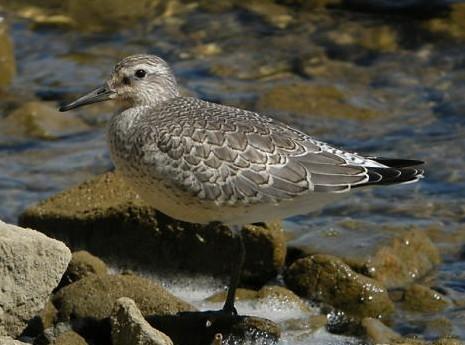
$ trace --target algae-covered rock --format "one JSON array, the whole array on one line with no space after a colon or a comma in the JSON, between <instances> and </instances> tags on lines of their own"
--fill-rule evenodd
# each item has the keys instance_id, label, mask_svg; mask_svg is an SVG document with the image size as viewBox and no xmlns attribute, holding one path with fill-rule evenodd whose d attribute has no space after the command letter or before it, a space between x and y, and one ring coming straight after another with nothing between
<instances>
[{"instance_id":1,"label":"algae-covered rock","mask_svg":"<svg viewBox=\"0 0 465 345\"><path fill-rule=\"evenodd\" d=\"M0 298L0 334L15 337L21 334L31 319L38 315L46 303L52 291L57 285L62 276L71 257L70 251L62 242L49 238L43 234L33 230L21 228L17 226L4 223L0 221L0 285L1 289Z\"/></svg>"},{"instance_id":2,"label":"algae-covered rock","mask_svg":"<svg viewBox=\"0 0 465 345\"><path fill-rule=\"evenodd\" d=\"M335 43L342 46L351 45L355 45L370 50L384 53L397 51L399 49L397 33L393 27L387 25L367 26L358 24L358 21L350 24L345 23L343 28L339 28L329 33L328 34L328 38Z\"/></svg>"},{"instance_id":3,"label":"algae-covered rock","mask_svg":"<svg viewBox=\"0 0 465 345\"><path fill-rule=\"evenodd\" d=\"M250 1L240 1L236 4L241 7L263 18L267 22L273 26L278 27L276 28L284 29L290 25L294 21L291 12L286 7L267 0L252 0Z\"/></svg>"},{"instance_id":4,"label":"algae-covered rock","mask_svg":"<svg viewBox=\"0 0 465 345\"><path fill-rule=\"evenodd\" d=\"M348 225L342 230L330 232L324 229L311 231L305 234L305 238L300 239L296 242L290 242L290 246L300 252L301 256L323 253L340 257L356 271L361 272L375 279L388 288L404 287L423 276L440 263L440 256L437 248L424 231L413 228L379 228L365 227L358 224Z\"/></svg>"},{"instance_id":5,"label":"algae-covered rock","mask_svg":"<svg viewBox=\"0 0 465 345\"><path fill-rule=\"evenodd\" d=\"M16 74L16 63L12 41L9 35L8 28L4 18L0 14L0 87L7 86L11 83L14 78Z\"/></svg>"},{"instance_id":6,"label":"algae-covered rock","mask_svg":"<svg viewBox=\"0 0 465 345\"><path fill-rule=\"evenodd\" d=\"M259 344L266 340L266 344L275 344L280 337L281 333L280 327L275 323L269 320L257 317L250 316L234 315L220 311L208 311L204 312L192 312L182 313L172 316L153 316L146 318L151 325L169 336L175 344L201 345L206 344L218 343L218 334L221 334L225 344Z\"/></svg>"},{"instance_id":7,"label":"algae-covered rock","mask_svg":"<svg viewBox=\"0 0 465 345\"><path fill-rule=\"evenodd\" d=\"M104 262L98 258L86 251L77 251L72 254L72 257L67 269L60 283L60 287L62 287L87 276L93 274L106 274L108 269Z\"/></svg>"},{"instance_id":8,"label":"algae-covered rock","mask_svg":"<svg viewBox=\"0 0 465 345\"><path fill-rule=\"evenodd\" d=\"M423 27L428 30L432 32L446 35L454 39L461 40L461 41L465 40L465 3L456 3L450 5L450 10L447 16L443 17L435 18L428 20L423 23Z\"/></svg>"},{"instance_id":9,"label":"algae-covered rock","mask_svg":"<svg viewBox=\"0 0 465 345\"><path fill-rule=\"evenodd\" d=\"M111 318L112 345L172 345L173 343L168 336L152 327L144 318L134 301L128 298L124 297L117 300Z\"/></svg>"},{"instance_id":10,"label":"algae-covered rock","mask_svg":"<svg viewBox=\"0 0 465 345\"><path fill-rule=\"evenodd\" d=\"M20 216L19 223L25 225L32 226L56 238L62 239L75 250L84 248L102 258L153 271L173 269L177 269L212 274L229 274L232 262L237 259L236 252L236 242L227 226L206 226L194 225L173 220L143 203L139 196L132 191L117 174L107 173L81 185L59 194L27 210ZM267 225L254 225L243 227L243 237L247 253L243 279L258 285L274 277L284 263L286 249L284 236L280 223L272 223Z\"/></svg>"},{"instance_id":11,"label":"algae-covered rock","mask_svg":"<svg viewBox=\"0 0 465 345\"><path fill-rule=\"evenodd\" d=\"M50 140L56 139L62 136L89 130L89 127L80 119L72 115L60 113L55 106L48 103L37 101L31 101L23 104L12 112L5 118L1 120L1 130L4 135L15 137L23 137Z\"/></svg>"},{"instance_id":12,"label":"algae-covered rock","mask_svg":"<svg viewBox=\"0 0 465 345\"><path fill-rule=\"evenodd\" d=\"M328 255L314 255L314 256L303 258L298 260L291 265L285 275L285 281L288 287L299 295L319 300L338 308L350 315L361 318L366 317L385 317L391 314L394 310L394 306L390 299L386 290L383 285L372 279L355 272L339 258Z\"/></svg>"},{"instance_id":13,"label":"algae-covered rock","mask_svg":"<svg viewBox=\"0 0 465 345\"><path fill-rule=\"evenodd\" d=\"M403 304L404 308L408 309L412 311L421 312L438 312L443 310L452 305L451 301L444 296L440 293L426 286L419 284L413 284L408 288L407 288L404 294L404 300Z\"/></svg>"},{"instance_id":14,"label":"algae-covered rock","mask_svg":"<svg viewBox=\"0 0 465 345\"><path fill-rule=\"evenodd\" d=\"M361 323L361 324L364 329L366 333L367 338L374 344L391 344L401 338L400 334L399 334L384 324L378 319L372 318L364 318Z\"/></svg>"},{"instance_id":15,"label":"algae-covered rock","mask_svg":"<svg viewBox=\"0 0 465 345\"><path fill-rule=\"evenodd\" d=\"M73 331L69 331L65 332L56 337L53 343L53 345L86 345L88 344L84 338L77 333Z\"/></svg>"},{"instance_id":16,"label":"algae-covered rock","mask_svg":"<svg viewBox=\"0 0 465 345\"><path fill-rule=\"evenodd\" d=\"M191 305L179 299L171 294L159 285L148 279L134 275L129 274L125 275L91 275L65 287L56 293L53 299L54 304L58 310L58 321L68 321L72 319L87 319L101 320L109 317L117 299L121 297L128 297L134 300L140 309L143 315L159 314L160 315L169 315L174 314L180 311L189 311L194 309Z\"/></svg>"},{"instance_id":17,"label":"algae-covered rock","mask_svg":"<svg viewBox=\"0 0 465 345\"><path fill-rule=\"evenodd\" d=\"M305 83L298 83L278 85L272 88L260 96L257 105L258 110L264 112L276 111L281 112L290 112L302 115L312 115L317 116L343 118L359 120L363 120L372 119L377 117L381 114L373 109L359 107L351 104L349 99L339 90L331 86L322 86Z\"/></svg>"}]
</instances>

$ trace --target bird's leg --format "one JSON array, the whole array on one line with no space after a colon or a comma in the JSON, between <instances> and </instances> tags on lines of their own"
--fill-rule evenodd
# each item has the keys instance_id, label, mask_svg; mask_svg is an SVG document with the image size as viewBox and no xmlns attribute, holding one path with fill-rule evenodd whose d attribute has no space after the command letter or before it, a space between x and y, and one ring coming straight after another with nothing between
<instances>
[{"instance_id":1,"label":"bird's leg","mask_svg":"<svg viewBox=\"0 0 465 345\"><path fill-rule=\"evenodd\" d=\"M226 313L233 315L237 315L237 312L234 306L235 301L236 291L240 281L240 277L243 266L245 259L245 248L242 236L241 226L231 226L231 230L233 238L235 238L236 242L237 250L237 258L232 264L230 279L230 283L228 287L226 300L222 310Z\"/></svg>"}]
</instances>

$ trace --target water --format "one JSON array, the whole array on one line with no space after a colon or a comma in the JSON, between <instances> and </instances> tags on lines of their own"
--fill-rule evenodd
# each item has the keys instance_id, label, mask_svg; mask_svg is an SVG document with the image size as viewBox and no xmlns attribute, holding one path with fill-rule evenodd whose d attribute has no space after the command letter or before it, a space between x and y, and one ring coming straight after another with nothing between
<instances>
[{"instance_id":1,"label":"water","mask_svg":"<svg viewBox=\"0 0 465 345\"><path fill-rule=\"evenodd\" d=\"M207 6L199 7L172 2L149 18L132 20L116 13L114 22L102 22L97 15L82 16L74 10L55 10L79 21L77 27L38 24L38 15L26 15L22 6L8 6L4 13L9 22L18 68L17 76L0 104L0 121L24 100L37 99L58 103L68 100L99 85L109 73L113 64L123 56L144 52L161 55L171 63L181 84L187 93L209 100L254 109L263 109L263 95L274 87L291 83L334 87L342 93L348 104L359 109L367 109L374 115L366 120L356 115L331 116L292 114L281 109L268 109L270 114L319 138L354 151L390 157L418 158L426 161L426 178L419 184L360 192L326 209L318 215L300 216L286 221L293 243L302 242L308 229L328 229L344 231L339 224L347 218L372 227L388 224L395 226L415 225L424 228L434 225L443 229L445 234L459 234L465 232L465 109L465 29L459 19L465 18L463 9L450 20L433 18L431 13L413 18L396 12L387 16L360 11L336 10L292 11L287 14L290 18L265 15L244 5L214 10ZM0 219L15 223L19 213L33 203L111 168L105 141L105 124L114 108L102 104L77 110L75 116L88 125L88 130L59 136L54 140L42 140L26 135L14 135L0 125ZM394 327L402 333L433 338L439 335L423 324L431 317L443 317L451 321L453 334L465 339L465 313L460 305L465 299L463 243L454 243L456 250L449 249L450 243L438 239L445 261L438 269L434 283L457 302L457 306L437 315L430 316L401 313ZM449 31L436 29L440 20ZM325 343L325 335L311 341ZM334 343L351 343L352 340L334 340ZM53 14L41 9L47 19ZM294 338L284 344L299 344Z\"/></svg>"}]
</instances>

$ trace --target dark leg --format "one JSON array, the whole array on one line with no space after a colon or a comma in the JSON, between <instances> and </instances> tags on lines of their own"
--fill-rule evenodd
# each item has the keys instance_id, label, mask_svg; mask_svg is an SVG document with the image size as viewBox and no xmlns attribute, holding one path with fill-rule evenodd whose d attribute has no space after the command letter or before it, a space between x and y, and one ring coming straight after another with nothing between
<instances>
[{"instance_id":1,"label":"dark leg","mask_svg":"<svg viewBox=\"0 0 465 345\"><path fill-rule=\"evenodd\" d=\"M232 226L231 231L233 236L236 240L237 250L237 260L233 262L232 266L230 279L230 283L228 287L226 300L222 310L225 312L233 315L237 315L237 312L234 306L236 291L240 281L240 277L245 259L245 248L243 240L240 226Z\"/></svg>"}]
</instances>

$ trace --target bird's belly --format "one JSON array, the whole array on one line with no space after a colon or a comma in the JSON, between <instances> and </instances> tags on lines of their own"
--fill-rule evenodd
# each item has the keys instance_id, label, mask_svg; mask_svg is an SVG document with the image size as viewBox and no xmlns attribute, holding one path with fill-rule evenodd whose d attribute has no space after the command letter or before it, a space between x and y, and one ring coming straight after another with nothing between
<instances>
[{"instance_id":1,"label":"bird's belly","mask_svg":"<svg viewBox=\"0 0 465 345\"><path fill-rule=\"evenodd\" d=\"M294 199L283 201L279 203L261 203L249 204L237 203L233 205L227 204L218 204L212 201L205 201L181 191L167 184L165 180L151 178L150 180L146 179L141 175L137 176L132 172L126 171L123 175L128 184L134 189L147 204L167 215L176 219L192 223L207 224L213 222L219 222L229 225L241 225L287 218L296 215L303 214L320 209L329 203L340 198L341 194L314 193L310 192Z\"/></svg>"}]
</instances>

